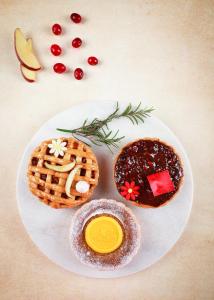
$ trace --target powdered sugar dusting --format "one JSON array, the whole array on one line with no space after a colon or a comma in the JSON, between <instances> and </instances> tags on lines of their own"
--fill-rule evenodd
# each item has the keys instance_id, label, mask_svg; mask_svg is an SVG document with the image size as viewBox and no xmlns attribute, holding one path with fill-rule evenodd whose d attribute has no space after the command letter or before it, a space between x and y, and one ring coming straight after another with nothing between
<instances>
[{"instance_id":1,"label":"powdered sugar dusting","mask_svg":"<svg viewBox=\"0 0 214 300\"><path fill-rule=\"evenodd\" d=\"M70 232L70 238L71 246L72 250L78 259L83 263L89 266L94 267L100 270L111 270L115 269L120 268L128 264L138 252L140 246L141 236L140 227L137 221L135 216L130 209L126 207L123 203L118 202L114 200L106 199L100 199L91 201L80 208L75 214L72 219L71 227ZM111 215L119 220L123 228L124 234L124 240L122 244L118 249L111 253L107 254L100 254L96 253L89 248L86 243L84 238L84 234L83 230L85 225L88 220L97 215L101 215L106 214Z\"/></svg>"}]
</instances>

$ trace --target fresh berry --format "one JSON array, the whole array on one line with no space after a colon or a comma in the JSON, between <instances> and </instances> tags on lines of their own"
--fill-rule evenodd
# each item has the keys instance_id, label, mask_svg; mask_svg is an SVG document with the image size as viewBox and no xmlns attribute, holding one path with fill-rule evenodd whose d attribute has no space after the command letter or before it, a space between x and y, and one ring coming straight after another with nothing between
<instances>
[{"instance_id":1,"label":"fresh berry","mask_svg":"<svg viewBox=\"0 0 214 300\"><path fill-rule=\"evenodd\" d=\"M60 74L65 72L66 70L66 66L64 64L60 63L56 63L53 67L53 68L55 72Z\"/></svg>"},{"instance_id":2,"label":"fresh berry","mask_svg":"<svg viewBox=\"0 0 214 300\"><path fill-rule=\"evenodd\" d=\"M62 31L62 29L60 25L58 24L54 24L52 27L52 32L56 35L60 35Z\"/></svg>"},{"instance_id":3,"label":"fresh berry","mask_svg":"<svg viewBox=\"0 0 214 300\"><path fill-rule=\"evenodd\" d=\"M98 59L96 57L92 56L88 58L88 63L91 65L97 65L98 63Z\"/></svg>"},{"instance_id":4,"label":"fresh berry","mask_svg":"<svg viewBox=\"0 0 214 300\"><path fill-rule=\"evenodd\" d=\"M72 13L70 17L73 22L76 23L80 23L81 21L81 16L80 15L76 13Z\"/></svg>"},{"instance_id":5,"label":"fresh berry","mask_svg":"<svg viewBox=\"0 0 214 300\"><path fill-rule=\"evenodd\" d=\"M50 48L53 55L55 56L59 56L60 55L62 50L60 46L56 44L51 45L51 48Z\"/></svg>"},{"instance_id":6,"label":"fresh berry","mask_svg":"<svg viewBox=\"0 0 214 300\"><path fill-rule=\"evenodd\" d=\"M82 44L82 40L81 39L77 37L78 38L73 39L72 44L73 47L75 48L79 48Z\"/></svg>"},{"instance_id":7,"label":"fresh berry","mask_svg":"<svg viewBox=\"0 0 214 300\"><path fill-rule=\"evenodd\" d=\"M83 78L84 74L83 70L80 68L76 68L74 72L74 76L77 80L81 80Z\"/></svg>"}]
</instances>

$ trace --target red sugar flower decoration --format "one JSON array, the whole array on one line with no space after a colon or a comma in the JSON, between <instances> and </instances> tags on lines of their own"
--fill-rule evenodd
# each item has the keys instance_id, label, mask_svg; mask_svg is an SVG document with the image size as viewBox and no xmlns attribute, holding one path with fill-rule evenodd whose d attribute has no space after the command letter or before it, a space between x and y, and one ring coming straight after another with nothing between
<instances>
[{"instance_id":1,"label":"red sugar flower decoration","mask_svg":"<svg viewBox=\"0 0 214 300\"><path fill-rule=\"evenodd\" d=\"M127 199L125 200L135 200L136 196L140 195L139 194L138 190L140 189L140 186L136 186L134 181L130 182L132 183L125 182L125 185L120 187L121 191L120 194L125 198Z\"/></svg>"}]
</instances>

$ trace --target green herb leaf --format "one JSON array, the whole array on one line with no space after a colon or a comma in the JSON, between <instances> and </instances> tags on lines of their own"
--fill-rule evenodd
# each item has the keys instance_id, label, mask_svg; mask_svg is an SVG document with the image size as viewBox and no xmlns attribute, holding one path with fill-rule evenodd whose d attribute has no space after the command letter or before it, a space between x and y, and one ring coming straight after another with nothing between
<instances>
[{"instance_id":1,"label":"green herb leaf","mask_svg":"<svg viewBox=\"0 0 214 300\"><path fill-rule=\"evenodd\" d=\"M115 110L108 116L104 119L94 118L90 123L87 118L79 128L69 129L57 128L58 131L67 133L71 133L75 138L79 139L81 137L98 146L105 145L112 151L110 147L118 147L118 143L125 137L123 136L118 136L119 130L114 133L109 129L108 124L114 120L119 119L124 117L129 119L132 123L137 125L140 123L144 123L145 119L149 117L154 108L150 107L141 108L141 102L134 108L131 103L124 109L122 113L119 113L119 104L117 101Z\"/></svg>"}]
</instances>

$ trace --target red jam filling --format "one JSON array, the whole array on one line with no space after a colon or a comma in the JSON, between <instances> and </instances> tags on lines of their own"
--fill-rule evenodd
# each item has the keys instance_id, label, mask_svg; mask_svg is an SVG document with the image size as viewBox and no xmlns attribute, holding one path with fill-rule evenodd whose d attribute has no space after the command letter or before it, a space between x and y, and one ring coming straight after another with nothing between
<instances>
[{"instance_id":1,"label":"red jam filling","mask_svg":"<svg viewBox=\"0 0 214 300\"><path fill-rule=\"evenodd\" d=\"M174 191L174 185L172 181L168 170L167 170L160 172L147 176L150 186L154 196L156 197L157 196L168 193Z\"/></svg>"},{"instance_id":2,"label":"red jam filling","mask_svg":"<svg viewBox=\"0 0 214 300\"><path fill-rule=\"evenodd\" d=\"M132 198L130 194L130 201L134 201L141 204L157 207L171 199L178 190L183 176L183 169L178 155L174 152L173 148L157 140L142 139L126 146L119 155L115 165L115 170L114 175L117 188L120 194L122 192L121 188L127 182L129 183L134 182L136 186L139 186L138 193ZM167 170L174 188L173 190L170 188L163 193L162 192L155 196L148 180L148 176L160 173ZM127 197L124 192L123 198ZM160 192L159 187L157 192ZM165 184L167 181L164 182L164 186Z\"/></svg>"}]
</instances>

